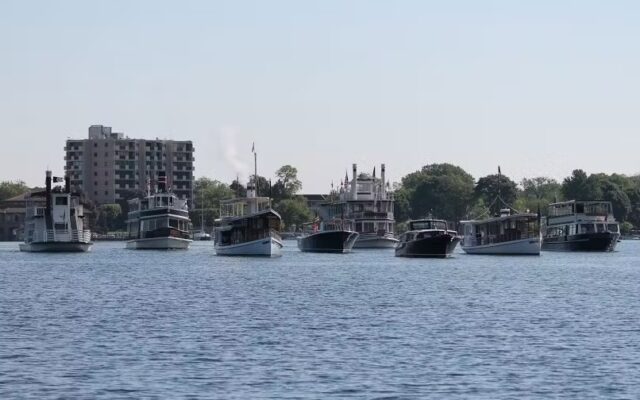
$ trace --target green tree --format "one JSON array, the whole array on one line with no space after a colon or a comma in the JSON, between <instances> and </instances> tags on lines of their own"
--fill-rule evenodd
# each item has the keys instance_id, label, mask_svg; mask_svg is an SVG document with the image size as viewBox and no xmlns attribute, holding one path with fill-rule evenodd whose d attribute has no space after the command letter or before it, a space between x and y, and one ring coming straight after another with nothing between
<instances>
[{"instance_id":1,"label":"green tree","mask_svg":"<svg viewBox=\"0 0 640 400\"><path fill-rule=\"evenodd\" d=\"M411 215L410 193L406 188L400 187L394 191L394 214L396 221L401 222L409 220Z\"/></svg>"},{"instance_id":2,"label":"green tree","mask_svg":"<svg viewBox=\"0 0 640 400\"><path fill-rule=\"evenodd\" d=\"M4 181L0 182L0 202L5 200L19 195L29 191L29 187L26 186L25 182L19 180L15 181Z\"/></svg>"},{"instance_id":3,"label":"green tree","mask_svg":"<svg viewBox=\"0 0 640 400\"><path fill-rule=\"evenodd\" d=\"M289 198L295 195L302 187L302 182L298 179L297 174L298 172L296 168L289 165L285 165L276 170L276 176L277 180L273 187L274 199Z\"/></svg>"},{"instance_id":4,"label":"green tree","mask_svg":"<svg viewBox=\"0 0 640 400\"><path fill-rule=\"evenodd\" d=\"M97 217L96 221L97 227L96 231L104 233L121 230L125 229L122 210L120 204L104 204L97 207Z\"/></svg>"},{"instance_id":5,"label":"green tree","mask_svg":"<svg viewBox=\"0 0 640 400\"><path fill-rule=\"evenodd\" d=\"M564 179L562 186L562 192L565 199L570 200L584 200L593 199L592 195L594 194L589 182L586 172L580 169L578 169L573 171L571 176Z\"/></svg>"},{"instance_id":6,"label":"green tree","mask_svg":"<svg viewBox=\"0 0 640 400\"><path fill-rule=\"evenodd\" d=\"M466 215L473 193L474 181L473 177L461 168L450 164L431 164L424 167L420 170L409 174L402 178L402 190L406 191L409 205L408 210L412 218L420 218L430 214L434 216L452 221L457 221Z\"/></svg>"},{"instance_id":7,"label":"green tree","mask_svg":"<svg viewBox=\"0 0 640 400\"><path fill-rule=\"evenodd\" d=\"M296 196L292 198L279 201L273 208L281 215L284 227L284 229L291 230L300 228L303 223L311 221L313 214L303 197Z\"/></svg>"},{"instance_id":8,"label":"green tree","mask_svg":"<svg viewBox=\"0 0 640 400\"><path fill-rule=\"evenodd\" d=\"M497 213L505 205L496 200L498 194L507 205L513 206L518 195L518 191L517 184L505 175L492 174L479 179L474 189L474 199L477 201L481 199L492 209L488 210L492 213Z\"/></svg>"},{"instance_id":9,"label":"green tree","mask_svg":"<svg viewBox=\"0 0 640 400\"><path fill-rule=\"evenodd\" d=\"M561 200L562 188L561 184L552 178L542 177L537 177L533 178L524 178L520 183L522 190L519 194L515 208L523 211L528 210L531 212L537 212L538 206L544 214L548 204Z\"/></svg>"},{"instance_id":10,"label":"green tree","mask_svg":"<svg viewBox=\"0 0 640 400\"><path fill-rule=\"evenodd\" d=\"M219 217L219 204L221 200L232 198L235 192L227 185L221 182L207 178L201 177L196 180L194 186L194 203L190 215L194 226L200 227L204 218L204 226L213 226L215 219Z\"/></svg>"}]
</instances>

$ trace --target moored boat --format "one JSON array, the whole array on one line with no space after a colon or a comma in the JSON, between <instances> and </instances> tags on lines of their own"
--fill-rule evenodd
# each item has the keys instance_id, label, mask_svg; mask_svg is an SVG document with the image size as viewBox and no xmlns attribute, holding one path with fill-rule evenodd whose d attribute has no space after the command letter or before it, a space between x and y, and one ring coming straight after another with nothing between
<instances>
[{"instance_id":1,"label":"moored boat","mask_svg":"<svg viewBox=\"0 0 640 400\"><path fill-rule=\"evenodd\" d=\"M340 220L334 220L326 222L318 220L311 223L305 224L302 235L297 240L297 244L299 249L304 252L333 253L350 253L359 235L358 233L352 230L350 221Z\"/></svg>"},{"instance_id":2,"label":"moored boat","mask_svg":"<svg viewBox=\"0 0 640 400\"><path fill-rule=\"evenodd\" d=\"M619 226L613 214L611 203L606 201L572 201L553 203L549 205L544 232L542 249L546 251L588 251L601 252L614 251L620 236Z\"/></svg>"},{"instance_id":3,"label":"moored boat","mask_svg":"<svg viewBox=\"0 0 640 400\"><path fill-rule=\"evenodd\" d=\"M201 231L197 231L192 235L193 239L193 240L202 241L210 241L211 239L211 235L203 230L199 230Z\"/></svg>"},{"instance_id":4,"label":"moored boat","mask_svg":"<svg viewBox=\"0 0 640 400\"><path fill-rule=\"evenodd\" d=\"M251 256L274 257L280 256L283 245L279 233L281 225L281 216L271 208L271 199L267 197L259 197L257 191L257 156L254 151L255 173L247 185L247 192L246 197L220 201L220 219L216 221L220 224L215 228L214 245L217 255L230 256Z\"/></svg>"},{"instance_id":5,"label":"moored boat","mask_svg":"<svg viewBox=\"0 0 640 400\"><path fill-rule=\"evenodd\" d=\"M456 231L448 229L447 222L443 220L431 219L423 219L409 221L409 230L401 235L398 244L395 249L395 255L399 257L436 257L445 258L451 256L455 248L460 241Z\"/></svg>"},{"instance_id":6,"label":"moored boat","mask_svg":"<svg viewBox=\"0 0 640 400\"><path fill-rule=\"evenodd\" d=\"M166 174L161 170L159 173L156 192L151 194L149 188L146 197L139 199L133 199L128 202L129 208L127 224L129 240L125 243L127 249L141 249L160 250L187 249L192 241L189 234L190 222L187 200L179 198L167 188Z\"/></svg>"},{"instance_id":7,"label":"moored boat","mask_svg":"<svg viewBox=\"0 0 640 400\"><path fill-rule=\"evenodd\" d=\"M461 221L464 235L461 245L462 249L468 254L507 255L539 255L541 248L541 239L539 221L539 215L534 213L512 213L509 208L500 210L500 216L478 220Z\"/></svg>"},{"instance_id":8,"label":"moored boat","mask_svg":"<svg viewBox=\"0 0 640 400\"><path fill-rule=\"evenodd\" d=\"M332 191L331 200L320 207L321 216L325 219L339 218L353 221L353 230L359 234L353 248L366 249L394 248L399 241L395 237L394 201L393 193L388 190L385 174L385 164L381 164L381 177L377 178L374 170L373 174L362 173L358 175L357 164L352 165L352 181L346 175L338 191Z\"/></svg>"},{"instance_id":9,"label":"moored boat","mask_svg":"<svg viewBox=\"0 0 640 400\"><path fill-rule=\"evenodd\" d=\"M26 199L25 236L25 241L19 245L20 251L31 252L88 252L92 246L90 230L86 229L84 218L84 209L78 196L71 193L69 177L64 178L65 187L52 187L52 183L61 182L63 178L52 177L51 171L46 171L45 191L31 193Z\"/></svg>"}]
</instances>

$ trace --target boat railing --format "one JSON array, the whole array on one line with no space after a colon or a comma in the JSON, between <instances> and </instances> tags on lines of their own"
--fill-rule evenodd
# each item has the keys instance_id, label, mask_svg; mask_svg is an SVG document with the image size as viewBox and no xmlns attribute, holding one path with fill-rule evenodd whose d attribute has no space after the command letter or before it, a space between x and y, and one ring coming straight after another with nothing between
<instances>
[{"instance_id":1,"label":"boat railing","mask_svg":"<svg viewBox=\"0 0 640 400\"><path fill-rule=\"evenodd\" d=\"M274 229L270 229L269 232L269 236L276 239L280 241L282 241L281 234Z\"/></svg>"},{"instance_id":2,"label":"boat railing","mask_svg":"<svg viewBox=\"0 0 640 400\"><path fill-rule=\"evenodd\" d=\"M33 231L32 235L28 235L29 242L45 242L43 243L52 242L76 242L89 243L91 240L91 230L75 230L71 229L67 230L62 230L58 229L56 230L47 230Z\"/></svg>"},{"instance_id":3,"label":"boat railing","mask_svg":"<svg viewBox=\"0 0 640 400\"><path fill-rule=\"evenodd\" d=\"M368 218L375 219L393 219L391 213L384 211L364 211L362 212L356 212L351 215L351 218L358 219L364 219Z\"/></svg>"}]
</instances>

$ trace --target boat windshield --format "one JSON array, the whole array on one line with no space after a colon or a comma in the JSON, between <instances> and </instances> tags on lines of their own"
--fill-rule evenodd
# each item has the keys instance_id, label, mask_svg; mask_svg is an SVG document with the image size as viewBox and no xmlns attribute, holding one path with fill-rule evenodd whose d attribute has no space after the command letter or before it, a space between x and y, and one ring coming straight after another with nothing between
<instances>
[{"instance_id":1,"label":"boat windshield","mask_svg":"<svg viewBox=\"0 0 640 400\"><path fill-rule=\"evenodd\" d=\"M445 230L447 229L447 225L445 221L429 220L420 220L418 221L412 221L410 224L410 230L421 230L438 229Z\"/></svg>"}]
</instances>

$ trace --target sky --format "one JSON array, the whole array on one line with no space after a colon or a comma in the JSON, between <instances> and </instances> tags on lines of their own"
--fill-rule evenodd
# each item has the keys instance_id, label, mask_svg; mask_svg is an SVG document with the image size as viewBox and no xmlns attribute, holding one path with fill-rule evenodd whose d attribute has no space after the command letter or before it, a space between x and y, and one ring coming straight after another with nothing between
<instances>
[{"instance_id":1,"label":"sky","mask_svg":"<svg viewBox=\"0 0 640 400\"><path fill-rule=\"evenodd\" d=\"M305 193L328 192L332 181L337 184L354 162L365 172L384 162L391 182L430 163L448 162L462 167L476 178L498 171L518 181L524 177L545 176L561 179L579 167L588 172L640 174L640 3L632 1L401 1L310 1L57 1L1 0L0 5L0 181L21 179L34 186L42 183L46 167L62 173L65 139L86 137L88 125L103 124L131 137L193 140L195 149L195 174L230 183L238 173L244 178L252 168L251 146L255 141L260 175L271 176L282 164L296 166Z\"/></svg>"}]
</instances>

